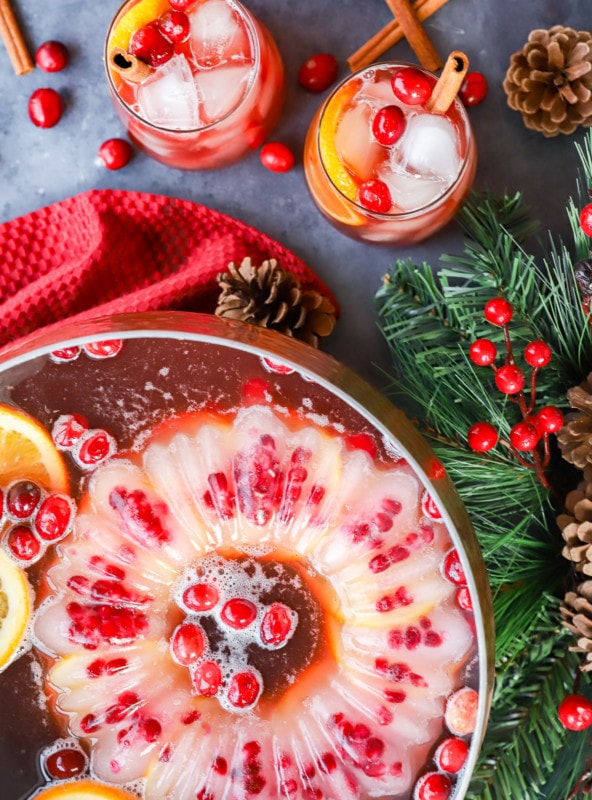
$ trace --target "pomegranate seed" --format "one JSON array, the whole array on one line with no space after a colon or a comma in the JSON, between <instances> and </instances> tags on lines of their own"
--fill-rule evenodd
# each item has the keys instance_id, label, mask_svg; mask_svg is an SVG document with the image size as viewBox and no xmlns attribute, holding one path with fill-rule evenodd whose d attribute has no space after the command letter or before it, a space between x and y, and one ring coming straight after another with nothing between
<instances>
[{"instance_id":1,"label":"pomegranate seed","mask_svg":"<svg viewBox=\"0 0 592 800\"><path fill-rule=\"evenodd\" d=\"M163 14L159 19L158 24L161 32L168 40L174 44L179 44L188 40L190 35L190 22L186 12L173 9Z\"/></svg>"},{"instance_id":2,"label":"pomegranate seed","mask_svg":"<svg viewBox=\"0 0 592 800\"><path fill-rule=\"evenodd\" d=\"M24 562L32 563L41 553L41 546L39 541L34 535L30 528L23 525L19 525L12 528L8 533L6 540L8 548L14 557Z\"/></svg>"},{"instance_id":3,"label":"pomegranate seed","mask_svg":"<svg viewBox=\"0 0 592 800\"><path fill-rule=\"evenodd\" d=\"M104 340L88 342L83 345L83 349L87 356L91 358L98 359L110 358L119 354L123 347L123 340L119 339L112 339L110 340Z\"/></svg>"},{"instance_id":4,"label":"pomegranate seed","mask_svg":"<svg viewBox=\"0 0 592 800\"><path fill-rule=\"evenodd\" d=\"M88 431L79 439L73 452L75 459L83 469L90 469L94 467L105 460L116 452L116 444L114 438L104 430L100 429L96 429Z\"/></svg>"},{"instance_id":5,"label":"pomegranate seed","mask_svg":"<svg viewBox=\"0 0 592 800\"><path fill-rule=\"evenodd\" d=\"M233 598L225 603L220 613L221 620L234 630L242 630L249 626L255 619L257 615L257 609L254 603L248 600L241 598Z\"/></svg>"},{"instance_id":6,"label":"pomegranate seed","mask_svg":"<svg viewBox=\"0 0 592 800\"><path fill-rule=\"evenodd\" d=\"M388 703L397 704L403 703L406 699L406 695L404 691L399 690L385 689L384 692L384 696Z\"/></svg>"},{"instance_id":7,"label":"pomegranate seed","mask_svg":"<svg viewBox=\"0 0 592 800\"><path fill-rule=\"evenodd\" d=\"M49 542L55 542L64 537L67 533L70 527L74 515L72 501L65 496L56 494L50 494L42 503L37 513L34 524L35 533L44 541Z\"/></svg>"},{"instance_id":8,"label":"pomegranate seed","mask_svg":"<svg viewBox=\"0 0 592 800\"><path fill-rule=\"evenodd\" d=\"M181 720L182 724L186 725L190 725L197 721L201 718L201 713L195 709L182 713Z\"/></svg>"},{"instance_id":9,"label":"pomegranate seed","mask_svg":"<svg viewBox=\"0 0 592 800\"><path fill-rule=\"evenodd\" d=\"M63 110L63 105L62 100L58 92L51 88L46 87L35 90L29 98L28 109L29 116L34 125L41 128L50 128L55 126L61 118Z\"/></svg>"},{"instance_id":10,"label":"pomegranate seed","mask_svg":"<svg viewBox=\"0 0 592 800\"><path fill-rule=\"evenodd\" d=\"M67 66L69 59L69 53L67 47L61 42L54 40L49 40L40 45L35 54L35 62L38 67L44 71L51 73L60 71Z\"/></svg>"},{"instance_id":11,"label":"pomegranate seed","mask_svg":"<svg viewBox=\"0 0 592 800\"><path fill-rule=\"evenodd\" d=\"M445 772L455 774L463 767L467 757L469 748L468 744L465 740L454 737L451 737L444 740L437 749L435 755L435 760L439 768Z\"/></svg>"},{"instance_id":12,"label":"pomegranate seed","mask_svg":"<svg viewBox=\"0 0 592 800\"><path fill-rule=\"evenodd\" d=\"M295 163L295 157L291 149L285 144L281 142L275 141L264 144L260 152L260 160L263 166L272 172L285 173L291 170Z\"/></svg>"},{"instance_id":13,"label":"pomegranate seed","mask_svg":"<svg viewBox=\"0 0 592 800\"><path fill-rule=\"evenodd\" d=\"M348 450L365 450L374 459L377 455L378 450L375 438L372 434L361 432L362 433L350 434L345 438L345 444Z\"/></svg>"},{"instance_id":14,"label":"pomegranate seed","mask_svg":"<svg viewBox=\"0 0 592 800\"><path fill-rule=\"evenodd\" d=\"M442 645L443 639L441 635L435 631L430 630L425 633L423 640L424 644L429 647L438 647Z\"/></svg>"},{"instance_id":15,"label":"pomegranate seed","mask_svg":"<svg viewBox=\"0 0 592 800\"><path fill-rule=\"evenodd\" d=\"M133 156L133 149L131 145L127 140L120 138L112 138L103 142L99 148L98 153L99 158L107 169L112 170L118 170L126 166Z\"/></svg>"},{"instance_id":16,"label":"pomegranate seed","mask_svg":"<svg viewBox=\"0 0 592 800\"><path fill-rule=\"evenodd\" d=\"M132 711L140 704L140 698L134 691L126 691L117 696L117 703L109 707L105 713L105 721L109 724L114 724L120 722Z\"/></svg>"},{"instance_id":17,"label":"pomegranate seed","mask_svg":"<svg viewBox=\"0 0 592 800\"><path fill-rule=\"evenodd\" d=\"M487 452L495 447L498 441L498 434L494 426L487 422L477 422L470 427L467 433L467 441L470 448L476 452Z\"/></svg>"},{"instance_id":18,"label":"pomegranate seed","mask_svg":"<svg viewBox=\"0 0 592 800\"><path fill-rule=\"evenodd\" d=\"M90 596L90 583L89 579L81 575L73 575L68 579L67 584L68 588L69 588L76 593L85 596Z\"/></svg>"},{"instance_id":19,"label":"pomegranate seed","mask_svg":"<svg viewBox=\"0 0 592 800\"><path fill-rule=\"evenodd\" d=\"M293 634L297 623L297 615L285 605L279 603L275 603L266 610L261 623L260 634L263 644L271 648L277 649L283 646Z\"/></svg>"},{"instance_id":20,"label":"pomegranate seed","mask_svg":"<svg viewBox=\"0 0 592 800\"><path fill-rule=\"evenodd\" d=\"M415 794L418 800L448 800L452 788L452 784L448 776L439 772L430 772L421 777L416 785Z\"/></svg>"},{"instance_id":21,"label":"pomegranate seed","mask_svg":"<svg viewBox=\"0 0 592 800\"><path fill-rule=\"evenodd\" d=\"M116 487L111 492L109 498L110 505L117 513L128 534L143 546L162 545L169 540L171 535L169 531L163 524L160 515L166 513L167 509L164 504L152 505L143 491L138 489L130 491L123 487Z\"/></svg>"},{"instance_id":22,"label":"pomegranate seed","mask_svg":"<svg viewBox=\"0 0 592 800\"><path fill-rule=\"evenodd\" d=\"M432 92L432 85L426 74L415 68L401 68L394 73L391 83L393 92L398 100L408 105L422 105L428 100Z\"/></svg>"},{"instance_id":23,"label":"pomegranate seed","mask_svg":"<svg viewBox=\"0 0 592 800\"><path fill-rule=\"evenodd\" d=\"M580 731L589 728L592 724L592 703L586 696L575 693L566 696L560 703L558 707L558 714L560 722L566 729L574 731Z\"/></svg>"},{"instance_id":24,"label":"pomegranate seed","mask_svg":"<svg viewBox=\"0 0 592 800\"><path fill-rule=\"evenodd\" d=\"M469 351L470 360L475 364L479 366L486 366L490 365L494 362L497 355L497 349L493 341L485 338L476 340L471 345Z\"/></svg>"},{"instance_id":25,"label":"pomegranate seed","mask_svg":"<svg viewBox=\"0 0 592 800\"><path fill-rule=\"evenodd\" d=\"M582 208L579 218L580 226L585 235L592 237L592 202Z\"/></svg>"},{"instance_id":26,"label":"pomegranate seed","mask_svg":"<svg viewBox=\"0 0 592 800\"><path fill-rule=\"evenodd\" d=\"M262 691L262 683L260 678L253 670L245 670L245 671L234 674L229 683L227 694L228 701L233 707L243 709L252 707L257 701Z\"/></svg>"},{"instance_id":27,"label":"pomegranate seed","mask_svg":"<svg viewBox=\"0 0 592 800\"><path fill-rule=\"evenodd\" d=\"M484 308L484 315L486 320L492 324L499 326L507 325L511 320L513 316L513 307L506 299L499 297L487 301Z\"/></svg>"},{"instance_id":28,"label":"pomegranate seed","mask_svg":"<svg viewBox=\"0 0 592 800\"><path fill-rule=\"evenodd\" d=\"M466 578L457 550L453 548L445 555L443 563L443 573L445 578L451 583L458 586L466 584Z\"/></svg>"},{"instance_id":29,"label":"pomegranate seed","mask_svg":"<svg viewBox=\"0 0 592 800\"><path fill-rule=\"evenodd\" d=\"M414 650L421 644L422 636L420 630L414 626L409 626L405 632L404 637L404 641L406 649L410 650Z\"/></svg>"},{"instance_id":30,"label":"pomegranate seed","mask_svg":"<svg viewBox=\"0 0 592 800\"><path fill-rule=\"evenodd\" d=\"M186 12L191 10L195 6L199 0L169 0L170 7L174 10Z\"/></svg>"},{"instance_id":31,"label":"pomegranate seed","mask_svg":"<svg viewBox=\"0 0 592 800\"><path fill-rule=\"evenodd\" d=\"M213 771L220 775L226 775L228 771L228 766L227 762L225 758L221 756L217 756L214 760L212 767Z\"/></svg>"},{"instance_id":32,"label":"pomegranate seed","mask_svg":"<svg viewBox=\"0 0 592 800\"><path fill-rule=\"evenodd\" d=\"M372 123L372 133L377 142L386 146L392 146L402 135L406 126L406 118L400 106L388 105L381 108L376 114Z\"/></svg>"},{"instance_id":33,"label":"pomegranate seed","mask_svg":"<svg viewBox=\"0 0 592 800\"><path fill-rule=\"evenodd\" d=\"M157 21L153 21L145 25L134 32L131 38L129 47L131 54L153 67L157 67L162 65L169 61L174 54L174 46L172 42L165 38Z\"/></svg>"},{"instance_id":34,"label":"pomegranate seed","mask_svg":"<svg viewBox=\"0 0 592 800\"><path fill-rule=\"evenodd\" d=\"M83 734L87 735L91 734L100 728L100 724L95 715L89 713L81 719L80 724L80 728Z\"/></svg>"},{"instance_id":35,"label":"pomegranate seed","mask_svg":"<svg viewBox=\"0 0 592 800\"><path fill-rule=\"evenodd\" d=\"M211 610L216 606L219 600L219 594L218 590L214 585L206 583L193 584L184 591L182 598L183 603L188 610L198 612L202 612Z\"/></svg>"},{"instance_id":36,"label":"pomegranate seed","mask_svg":"<svg viewBox=\"0 0 592 800\"><path fill-rule=\"evenodd\" d=\"M155 718L148 718L140 720L138 727L138 731L141 737L148 743L154 743L160 738L162 731L161 723Z\"/></svg>"},{"instance_id":37,"label":"pomegranate seed","mask_svg":"<svg viewBox=\"0 0 592 800\"><path fill-rule=\"evenodd\" d=\"M335 756L330 752L326 752L321 755L319 761L319 769L323 772L330 774L334 772L337 768L337 762Z\"/></svg>"},{"instance_id":38,"label":"pomegranate seed","mask_svg":"<svg viewBox=\"0 0 592 800\"><path fill-rule=\"evenodd\" d=\"M392 201L389 188L383 181L376 179L373 179L363 182L359 189L358 200L361 205L368 210L377 213L388 213L392 206Z\"/></svg>"},{"instance_id":39,"label":"pomegranate seed","mask_svg":"<svg viewBox=\"0 0 592 800\"><path fill-rule=\"evenodd\" d=\"M86 669L86 673L90 679L96 679L106 674L106 666L107 662L103 658L98 658L88 664Z\"/></svg>"},{"instance_id":40,"label":"pomegranate seed","mask_svg":"<svg viewBox=\"0 0 592 800\"><path fill-rule=\"evenodd\" d=\"M528 343L524 351L524 358L529 365L534 368L540 368L548 365L552 356L552 351L548 344L542 341L535 341Z\"/></svg>"},{"instance_id":41,"label":"pomegranate seed","mask_svg":"<svg viewBox=\"0 0 592 800\"><path fill-rule=\"evenodd\" d=\"M561 429L563 425L564 419L562 412L555 406L544 406L536 413L535 423L538 430L544 433L555 433Z\"/></svg>"},{"instance_id":42,"label":"pomegranate seed","mask_svg":"<svg viewBox=\"0 0 592 800\"><path fill-rule=\"evenodd\" d=\"M171 650L174 658L180 665L189 666L197 661L203 655L206 645L205 634L199 625L192 623L184 623L176 628L171 639Z\"/></svg>"},{"instance_id":43,"label":"pomegranate seed","mask_svg":"<svg viewBox=\"0 0 592 800\"><path fill-rule=\"evenodd\" d=\"M118 566L110 563L100 556L93 555L89 560L89 566L93 571L105 576L112 578L121 582L125 580L126 575L125 570Z\"/></svg>"},{"instance_id":44,"label":"pomegranate seed","mask_svg":"<svg viewBox=\"0 0 592 800\"><path fill-rule=\"evenodd\" d=\"M472 107L482 102L485 98L488 92L488 83L486 78L481 72L475 71L467 72L459 91L459 96L463 103L467 107Z\"/></svg>"},{"instance_id":45,"label":"pomegranate seed","mask_svg":"<svg viewBox=\"0 0 592 800\"><path fill-rule=\"evenodd\" d=\"M52 430L52 438L56 447L61 450L69 450L88 429L89 426L88 421L85 417L79 414L68 414L59 416L54 424Z\"/></svg>"},{"instance_id":46,"label":"pomegranate seed","mask_svg":"<svg viewBox=\"0 0 592 800\"><path fill-rule=\"evenodd\" d=\"M81 750L74 748L65 748L49 754L44 758L43 765L44 770L50 780L64 780L78 776L84 772L87 763L85 754Z\"/></svg>"},{"instance_id":47,"label":"pomegranate seed","mask_svg":"<svg viewBox=\"0 0 592 800\"><path fill-rule=\"evenodd\" d=\"M211 697L217 694L221 686L222 680L222 676L220 668L216 662L209 660L200 663L192 669L191 675L193 687L196 693L201 696Z\"/></svg>"},{"instance_id":48,"label":"pomegranate seed","mask_svg":"<svg viewBox=\"0 0 592 800\"><path fill-rule=\"evenodd\" d=\"M27 520L32 516L41 499L41 488L31 481L19 481L11 486L8 491L6 497L6 507L10 516L16 520Z\"/></svg>"},{"instance_id":49,"label":"pomegranate seed","mask_svg":"<svg viewBox=\"0 0 592 800\"><path fill-rule=\"evenodd\" d=\"M308 91L315 93L319 93L324 91L332 85L336 78L339 70L339 65L336 58L332 55L328 53L319 53L310 57L300 66L297 77L299 84Z\"/></svg>"},{"instance_id":50,"label":"pomegranate seed","mask_svg":"<svg viewBox=\"0 0 592 800\"><path fill-rule=\"evenodd\" d=\"M413 598L405 587L399 587L393 594L384 596L376 602L376 607L379 612L387 612L400 607L409 605L413 603Z\"/></svg>"}]
</instances>

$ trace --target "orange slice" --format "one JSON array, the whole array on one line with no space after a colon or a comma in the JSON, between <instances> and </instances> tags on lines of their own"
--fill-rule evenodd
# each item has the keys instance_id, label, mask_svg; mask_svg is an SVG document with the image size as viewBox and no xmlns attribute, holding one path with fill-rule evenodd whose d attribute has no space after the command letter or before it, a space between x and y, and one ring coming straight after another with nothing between
<instances>
[{"instance_id":1,"label":"orange slice","mask_svg":"<svg viewBox=\"0 0 592 800\"><path fill-rule=\"evenodd\" d=\"M8 666L23 640L29 620L31 611L31 592L24 572L20 569L0 550L0 671Z\"/></svg>"},{"instance_id":2,"label":"orange slice","mask_svg":"<svg viewBox=\"0 0 592 800\"><path fill-rule=\"evenodd\" d=\"M4 487L15 479L28 479L51 491L68 492L68 474L63 458L55 446L50 434L44 429L38 421L26 414L9 406L0 405L0 486Z\"/></svg>"},{"instance_id":3,"label":"orange slice","mask_svg":"<svg viewBox=\"0 0 592 800\"><path fill-rule=\"evenodd\" d=\"M54 785L42 790L33 796L32 800L137 800L137 797L122 789L86 779L85 780L71 781Z\"/></svg>"},{"instance_id":4,"label":"orange slice","mask_svg":"<svg viewBox=\"0 0 592 800\"><path fill-rule=\"evenodd\" d=\"M168 0L141 0L137 4L133 5L121 18L113 30L109 43L109 50L116 47L120 47L127 51L132 34L147 23L151 22L159 17L170 8Z\"/></svg>"},{"instance_id":5,"label":"orange slice","mask_svg":"<svg viewBox=\"0 0 592 800\"><path fill-rule=\"evenodd\" d=\"M342 87L329 101L322 115L319 132L319 146L322 162L332 182L338 190L350 200L354 202L357 200L358 188L356 183L340 159L335 146L335 132L347 105L360 88L360 81L353 80Z\"/></svg>"}]
</instances>

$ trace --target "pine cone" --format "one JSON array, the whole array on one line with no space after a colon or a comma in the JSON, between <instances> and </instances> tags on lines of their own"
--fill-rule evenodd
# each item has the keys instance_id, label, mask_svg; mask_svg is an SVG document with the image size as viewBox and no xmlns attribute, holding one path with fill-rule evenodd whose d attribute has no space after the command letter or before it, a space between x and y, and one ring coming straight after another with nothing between
<instances>
[{"instance_id":1,"label":"pine cone","mask_svg":"<svg viewBox=\"0 0 592 800\"><path fill-rule=\"evenodd\" d=\"M547 30L533 30L522 50L512 54L503 85L510 108L519 111L526 127L542 132L545 137L552 137L560 133L572 134L580 124L588 128L592 123L592 34L557 25Z\"/></svg>"},{"instance_id":2,"label":"pine cone","mask_svg":"<svg viewBox=\"0 0 592 800\"><path fill-rule=\"evenodd\" d=\"M292 273L281 269L275 259L266 260L259 266L253 266L250 258L244 258L238 269L232 261L228 266L228 271L217 276L221 288L216 315L240 320L279 331L284 334L302 340L315 347L319 347L320 340L331 333L335 324L335 308L329 299L314 290L302 290L300 282Z\"/></svg>"},{"instance_id":3,"label":"pine cone","mask_svg":"<svg viewBox=\"0 0 592 800\"><path fill-rule=\"evenodd\" d=\"M564 626L576 635L576 645L569 647L571 651L584 654L584 659L580 669L585 672L592 670L592 580L582 582L576 591L566 593L563 603L560 610Z\"/></svg>"},{"instance_id":4,"label":"pine cone","mask_svg":"<svg viewBox=\"0 0 592 800\"><path fill-rule=\"evenodd\" d=\"M579 385L568 390L567 397L570 406L580 412L567 415L563 426L556 437L563 457L567 462L571 463L581 470L592 464L592 373L590 373L585 381Z\"/></svg>"}]
</instances>

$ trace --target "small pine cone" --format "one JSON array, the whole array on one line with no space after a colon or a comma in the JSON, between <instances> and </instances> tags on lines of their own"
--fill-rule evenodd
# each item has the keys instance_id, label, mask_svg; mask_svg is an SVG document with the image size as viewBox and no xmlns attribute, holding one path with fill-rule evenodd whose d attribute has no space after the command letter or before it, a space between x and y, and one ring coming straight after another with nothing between
<instances>
[{"instance_id":1,"label":"small pine cone","mask_svg":"<svg viewBox=\"0 0 592 800\"><path fill-rule=\"evenodd\" d=\"M592 670L592 580L587 580L580 584L575 591L567 592L560 608L561 615L564 626L576 636L576 645L569 647L571 651L583 654L583 662L580 669L585 672Z\"/></svg>"},{"instance_id":2,"label":"small pine cone","mask_svg":"<svg viewBox=\"0 0 592 800\"><path fill-rule=\"evenodd\" d=\"M522 50L513 54L503 84L509 107L521 113L524 124L528 128L540 131L546 137L573 133L580 125L588 127L592 124L592 34L557 25L547 30L536 29L531 32Z\"/></svg>"},{"instance_id":3,"label":"small pine cone","mask_svg":"<svg viewBox=\"0 0 592 800\"><path fill-rule=\"evenodd\" d=\"M236 319L278 331L292 337L302 340L315 347L319 347L320 341L331 333L335 324L335 308L329 299L314 290L302 290L300 282L293 274L280 268L275 259L267 260L255 267L247 256L237 268L233 261L228 266L228 271L219 275L218 280L221 291L215 313L219 316Z\"/></svg>"},{"instance_id":4,"label":"small pine cone","mask_svg":"<svg viewBox=\"0 0 592 800\"><path fill-rule=\"evenodd\" d=\"M578 488L568 494L565 501L566 513L559 516L557 522L566 544L563 549L562 556L573 563L577 572L587 576L592 576L592 485L584 480Z\"/></svg>"},{"instance_id":5,"label":"small pine cone","mask_svg":"<svg viewBox=\"0 0 592 800\"><path fill-rule=\"evenodd\" d=\"M590 373L585 381L579 385L568 390L567 397L570 406L578 412L567 415L563 426L558 434L557 439L563 458L581 470L592 464L592 373Z\"/></svg>"}]
</instances>

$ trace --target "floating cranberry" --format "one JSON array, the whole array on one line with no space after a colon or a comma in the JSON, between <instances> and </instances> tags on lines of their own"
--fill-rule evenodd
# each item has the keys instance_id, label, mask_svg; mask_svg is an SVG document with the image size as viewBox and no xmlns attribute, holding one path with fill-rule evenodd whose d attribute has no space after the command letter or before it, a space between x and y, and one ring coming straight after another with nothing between
<instances>
[{"instance_id":1,"label":"floating cranberry","mask_svg":"<svg viewBox=\"0 0 592 800\"><path fill-rule=\"evenodd\" d=\"M279 173L285 173L291 170L295 163L295 156L289 147L281 142L275 141L264 144L260 152L260 160L263 166L271 171Z\"/></svg>"},{"instance_id":2,"label":"floating cranberry","mask_svg":"<svg viewBox=\"0 0 592 800\"><path fill-rule=\"evenodd\" d=\"M257 609L254 603L249 600L241 598L232 598L225 603L220 613L220 619L230 627L236 630L240 630L244 629L253 623L257 615Z\"/></svg>"},{"instance_id":3,"label":"floating cranberry","mask_svg":"<svg viewBox=\"0 0 592 800\"><path fill-rule=\"evenodd\" d=\"M430 772L421 777L416 784L415 797L419 800L448 800L452 789L452 784L450 778L445 774L438 772Z\"/></svg>"},{"instance_id":4,"label":"floating cranberry","mask_svg":"<svg viewBox=\"0 0 592 800\"><path fill-rule=\"evenodd\" d=\"M198 0L169 0L170 7L174 10L186 12L190 11L193 7L197 5Z\"/></svg>"},{"instance_id":5,"label":"floating cranberry","mask_svg":"<svg viewBox=\"0 0 592 800\"><path fill-rule=\"evenodd\" d=\"M432 92L432 84L425 74L416 68L411 67L398 69L394 74L391 81L393 92L398 100L408 105L422 105L428 100Z\"/></svg>"},{"instance_id":6,"label":"floating cranberry","mask_svg":"<svg viewBox=\"0 0 592 800\"><path fill-rule=\"evenodd\" d=\"M29 116L34 125L41 128L50 128L56 125L61 118L63 110L63 105L62 100L58 92L54 89L45 87L35 90L29 98L28 108Z\"/></svg>"},{"instance_id":7,"label":"floating cranberry","mask_svg":"<svg viewBox=\"0 0 592 800\"><path fill-rule=\"evenodd\" d=\"M524 357L527 363L534 368L540 368L548 365L552 356L552 351L548 344L542 341L535 341L528 343L524 351Z\"/></svg>"},{"instance_id":8,"label":"floating cranberry","mask_svg":"<svg viewBox=\"0 0 592 800\"><path fill-rule=\"evenodd\" d=\"M468 587L464 586L459 588L456 593L456 597L455 597L457 606L462 610L467 611L472 611L473 609L472 599Z\"/></svg>"},{"instance_id":9,"label":"floating cranberry","mask_svg":"<svg viewBox=\"0 0 592 800\"><path fill-rule=\"evenodd\" d=\"M471 345L469 351L469 356L472 362L479 366L489 366L495 361L497 354L497 348L492 340L484 338L475 340Z\"/></svg>"},{"instance_id":10,"label":"floating cranberry","mask_svg":"<svg viewBox=\"0 0 592 800\"><path fill-rule=\"evenodd\" d=\"M6 508L10 516L16 520L25 520L30 518L39 504L41 499L41 490L39 486L31 481L19 481L11 486L8 491L6 497Z\"/></svg>"},{"instance_id":11,"label":"floating cranberry","mask_svg":"<svg viewBox=\"0 0 592 800\"><path fill-rule=\"evenodd\" d=\"M495 374L495 382L498 389L503 393L509 395L513 395L521 392L524 387L525 381L525 377L523 371L515 365L511 364L507 364L499 368Z\"/></svg>"},{"instance_id":12,"label":"floating cranberry","mask_svg":"<svg viewBox=\"0 0 592 800\"><path fill-rule=\"evenodd\" d=\"M79 414L68 414L59 416L54 424L52 430L52 438L57 448L63 450L69 450L88 429L89 426L88 421L85 417Z\"/></svg>"},{"instance_id":13,"label":"floating cranberry","mask_svg":"<svg viewBox=\"0 0 592 800\"><path fill-rule=\"evenodd\" d=\"M54 40L49 40L40 45L35 54L35 61L38 67L44 71L51 73L60 71L67 66L69 59L69 53L67 47L61 42Z\"/></svg>"},{"instance_id":14,"label":"floating cranberry","mask_svg":"<svg viewBox=\"0 0 592 800\"><path fill-rule=\"evenodd\" d=\"M454 737L449 737L442 742L437 749L435 755L435 760L439 768L446 772L455 774L460 771L464 765L468 754L469 747L467 741Z\"/></svg>"},{"instance_id":15,"label":"floating cranberry","mask_svg":"<svg viewBox=\"0 0 592 800\"><path fill-rule=\"evenodd\" d=\"M88 342L83 345L83 349L87 356L91 358L100 359L111 358L117 356L123 348L123 340L119 339L110 339L108 340L103 340Z\"/></svg>"},{"instance_id":16,"label":"floating cranberry","mask_svg":"<svg viewBox=\"0 0 592 800\"><path fill-rule=\"evenodd\" d=\"M580 226L585 235L592 237L592 202L582 208L579 218Z\"/></svg>"},{"instance_id":17,"label":"floating cranberry","mask_svg":"<svg viewBox=\"0 0 592 800\"><path fill-rule=\"evenodd\" d=\"M166 38L174 44L179 44L187 41L190 35L190 22L187 14L183 11L172 9L161 16L158 21L161 32Z\"/></svg>"},{"instance_id":18,"label":"floating cranberry","mask_svg":"<svg viewBox=\"0 0 592 800\"><path fill-rule=\"evenodd\" d=\"M318 53L308 58L301 66L298 72L298 81L301 86L308 91L315 93L319 93L324 91L331 86L337 77L339 66L336 58L332 55L328 53Z\"/></svg>"},{"instance_id":19,"label":"floating cranberry","mask_svg":"<svg viewBox=\"0 0 592 800\"><path fill-rule=\"evenodd\" d=\"M71 500L66 496L58 494L51 494L43 500L35 518L34 525L34 529L39 538L46 542L56 542L65 536L68 531L72 521L73 515L73 508Z\"/></svg>"},{"instance_id":20,"label":"floating cranberry","mask_svg":"<svg viewBox=\"0 0 592 800\"><path fill-rule=\"evenodd\" d=\"M131 38L129 47L131 54L153 67L161 66L170 60L174 54L174 44L163 35L158 21L154 21L145 25L134 32Z\"/></svg>"},{"instance_id":21,"label":"floating cranberry","mask_svg":"<svg viewBox=\"0 0 592 800\"><path fill-rule=\"evenodd\" d=\"M376 179L372 179L365 182L360 186L358 198L360 205L372 212L379 213L388 213L392 206L392 198L387 184L380 180Z\"/></svg>"},{"instance_id":22,"label":"floating cranberry","mask_svg":"<svg viewBox=\"0 0 592 800\"><path fill-rule=\"evenodd\" d=\"M510 434L510 442L515 449L520 451L525 452L534 450L538 443L541 435L536 425L526 421L521 421L512 427Z\"/></svg>"},{"instance_id":23,"label":"floating cranberry","mask_svg":"<svg viewBox=\"0 0 592 800\"><path fill-rule=\"evenodd\" d=\"M573 693L566 696L561 702L558 707L558 714L560 722L566 729L574 731L580 731L589 728L592 724L592 702L585 696L577 693Z\"/></svg>"},{"instance_id":24,"label":"floating cranberry","mask_svg":"<svg viewBox=\"0 0 592 800\"><path fill-rule=\"evenodd\" d=\"M543 433L555 433L560 430L563 425L564 419L563 414L556 406L544 406L537 412L535 420L536 427Z\"/></svg>"},{"instance_id":25,"label":"floating cranberry","mask_svg":"<svg viewBox=\"0 0 592 800\"><path fill-rule=\"evenodd\" d=\"M406 119L401 107L394 105L387 105L378 110L374 118L372 124L372 133L377 142L386 146L392 146L402 135L406 126Z\"/></svg>"},{"instance_id":26,"label":"floating cranberry","mask_svg":"<svg viewBox=\"0 0 592 800\"><path fill-rule=\"evenodd\" d=\"M115 137L104 141L99 148L98 153L98 157L106 168L110 170L118 170L126 166L133 156L133 149L131 145L127 140Z\"/></svg>"},{"instance_id":27,"label":"floating cranberry","mask_svg":"<svg viewBox=\"0 0 592 800\"><path fill-rule=\"evenodd\" d=\"M459 91L459 96L461 100L466 107L472 107L482 102L485 98L488 92L488 85L486 77L480 72L476 71L467 72Z\"/></svg>"},{"instance_id":28,"label":"floating cranberry","mask_svg":"<svg viewBox=\"0 0 592 800\"><path fill-rule=\"evenodd\" d=\"M254 670L245 670L234 674L229 683L227 695L228 702L234 707L244 710L253 706L257 701L262 691L262 684L260 676Z\"/></svg>"},{"instance_id":29,"label":"floating cranberry","mask_svg":"<svg viewBox=\"0 0 592 800\"><path fill-rule=\"evenodd\" d=\"M112 436L102 429L97 429L86 432L79 440L75 449L75 455L76 459L83 468L90 469L103 461L116 451L116 445Z\"/></svg>"},{"instance_id":30,"label":"floating cranberry","mask_svg":"<svg viewBox=\"0 0 592 800\"><path fill-rule=\"evenodd\" d=\"M51 752L44 757L43 763L43 767L49 779L56 780L65 780L76 777L85 771L87 762L85 754L80 750L76 748L65 748Z\"/></svg>"},{"instance_id":31,"label":"floating cranberry","mask_svg":"<svg viewBox=\"0 0 592 800\"><path fill-rule=\"evenodd\" d=\"M19 525L10 529L6 538L6 543L8 548L15 558L21 561L31 563L41 554L41 546L39 541L28 526L23 525Z\"/></svg>"},{"instance_id":32,"label":"floating cranberry","mask_svg":"<svg viewBox=\"0 0 592 800\"><path fill-rule=\"evenodd\" d=\"M261 621L260 634L262 642L268 647L276 649L283 647L294 632L297 622L296 614L286 606L280 603L273 603L266 611Z\"/></svg>"},{"instance_id":33,"label":"floating cranberry","mask_svg":"<svg viewBox=\"0 0 592 800\"><path fill-rule=\"evenodd\" d=\"M464 687L452 695L447 702L445 717L447 725L452 732L460 737L472 733L475 729L477 716L479 696L477 691L469 687Z\"/></svg>"},{"instance_id":34,"label":"floating cranberry","mask_svg":"<svg viewBox=\"0 0 592 800\"><path fill-rule=\"evenodd\" d=\"M194 691L200 696L211 697L216 695L220 689L222 682L222 675L219 665L214 661L209 660L204 661L192 668L191 674Z\"/></svg>"},{"instance_id":35,"label":"floating cranberry","mask_svg":"<svg viewBox=\"0 0 592 800\"><path fill-rule=\"evenodd\" d=\"M499 297L497 298L493 298L486 303L484 309L484 315L486 320L492 324L500 326L503 326L507 324L511 321L513 314L513 306L504 298Z\"/></svg>"},{"instance_id":36,"label":"floating cranberry","mask_svg":"<svg viewBox=\"0 0 592 800\"><path fill-rule=\"evenodd\" d=\"M65 362L72 361L79 357L82 349L78 346L72 346L59 349L51 352L50 355L51 360L58 362Z\"/></svg>"},{"instance_id":37,"label":"floating cranberry","mask_svg":"<svg viewBox=\"0 0 592 800\"><path fill-rule=\"evenodd\" d=\"M217 604L219 600L219 594L218 590L213 584L205 583L199 583L190 585L183 593L182 600L185 606L189 611L202 612L208 611L214 608Z\"/></svg>"},{"instance_id":38,"label":"floating cranberry","mask_svg":"<svg viewBox=\"0 0 592 800\"><path fill-rule=\"evenodd\" d=\"M184 623L176 628L171 639L171 651L177 663L186 666L193 664L200 659L205 650L206 644L205 636L200 626L193 623Z\"/></svg>"},{"instance_id":39,"label":"floating cranberry","mask_svg":"<svg viewBox=\"0 0 592 800\"><path fill-rule=\"evenodd\" d=\"M451 583L458 586L466 584L466 578L459 555L457 550L453 548L446 553L443 563L443 573L446 579Z\"/></svg>"},{"instance_id":40,"label":"floating cranberry","mask_svg":"<svg viewBox=\"0 0 592 800\"><path fill-rule=\"evenodd\" d=\"M476 452L487 452L495 447L498 441L498 433L494 426L487 422L477 422L471 426L467 434L467 441L470 448Z\"/></svg>"}]
</instances>

